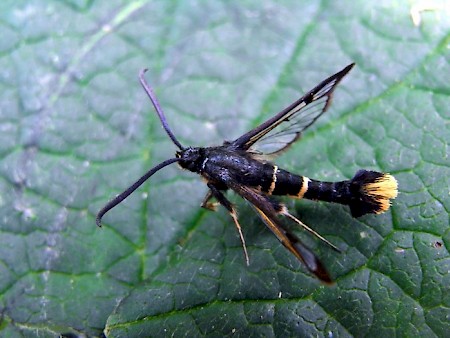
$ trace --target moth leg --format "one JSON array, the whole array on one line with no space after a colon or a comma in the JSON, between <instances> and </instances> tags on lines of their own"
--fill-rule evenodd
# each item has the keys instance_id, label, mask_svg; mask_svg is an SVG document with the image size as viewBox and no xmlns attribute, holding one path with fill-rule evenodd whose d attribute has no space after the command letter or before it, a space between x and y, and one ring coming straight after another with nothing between
<instances>
[{"instance_id":1,"label":"moth leg","mask_svg":"<svg viewBox=\"0 0 450 338\"><path fill-rule=\"evenodd\" d=\"M216 211L219 204L219 202L210 202L210 201L214 196L211 190L209 190L205 196L202 202L201 207L212 211Z\"/></svg>"},{"instance_id":2,"label":"moth leg","mask_svg":"<svg viewBox=\"0 0 450 338\"><path fill-rule=\"evenodd\" d=\"M210 190L206 196L204 202L208 203L208 200L213 197L217 199L218 203L226 208L230 214L235 224L238 231L243 248L245 258L247 266L249 265L249 258L246 246L245 238L244 238L241 226L239 222L236 210L231 202L227 199L223 193L212 184L208 183Z\"/></svg>"},{"instance_id":3,"label":"moth leg","mask_svg":"<svg viewBox=\"0 0 450 338\"><path fill-rule=\"evenodd\" d=\"M333 244L317 232L302 222L290 213L285 205L275 200L271 199L269 199L271 203L277 214L287 217L292 220L306 230L327 244L336 251L340 253L341 251Z\"/></svg>"},{"instance_id":4,"label":"moth leg","mask_svg":"<svg viewBox=\"0 0 450 338\"><path fill-rule=\"evenodd\" d=\"M240 185L230 180L229 184L230 188L252 204L254 208L267 226L285 247L300 261L305 264L308 270L325 283L331 284L332 281L327 271L315 254L292 233L279 222L278 215L283 204L273 202L265 196L261 195L258 191L252 189L246 186Z\"/></svg>"}]
</instances>

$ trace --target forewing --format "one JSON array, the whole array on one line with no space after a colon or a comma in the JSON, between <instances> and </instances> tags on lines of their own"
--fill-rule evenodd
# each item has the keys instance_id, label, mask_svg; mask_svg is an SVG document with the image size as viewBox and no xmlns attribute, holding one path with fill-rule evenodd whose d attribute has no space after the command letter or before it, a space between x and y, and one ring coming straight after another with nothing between
<instances>
[{"instance_id":1,"label":"forewing","mask_svg":"<svg viewBox=\"0 0 450 338\"><path fill-rule=\"evenodd\" d=\"M232 146L256 153L268 155L276 155L284 151L292 145L300 136L302 132L316 121L327 109L330 104L333 93L337 85L355 64L350 64L339 72L326 79L302 97L280 112L254 129L248 132L232 142Z\"/></svg>"},{"instance_id":2,"label":"forewing","mask_svg":"<svg viewBox=\"0 0 450 338\"><path fill-rule=\"evenodd\" d=\"M269 229L273 232L280 242L316 276L322 281L326 283L333 283L328 273L320 261L311 250L304 245L294 234L289 231L282 225L277 217L276 212L271 202L267 198L251 188L232 183L231 182L230 187L232 189L242 197L251 203Z\"/></svg>"}]
</instances>

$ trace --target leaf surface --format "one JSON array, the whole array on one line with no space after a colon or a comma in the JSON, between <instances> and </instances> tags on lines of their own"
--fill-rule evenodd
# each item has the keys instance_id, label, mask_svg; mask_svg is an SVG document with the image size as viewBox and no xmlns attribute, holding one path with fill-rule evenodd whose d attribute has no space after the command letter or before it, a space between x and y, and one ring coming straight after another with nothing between
<instances>
[{"instance_id":1,"label":"leaf surface","mask_svg":"<svg viewBox=\"0 0 450 338\"><path fill-rule=\"evenodd\" d=\"M3 1L0 5L0 290L1 334L8 336L100 335L104 331L109 337L148 335L160 336L247 335L276 336L444 336L449 329L450 303L449 158L450 100L450 12L443 2L419 12L421 23L415 27L410 14L419 8L409 2L358 2L351 5L329 1L202 2L188 1L22 1ZM288 153L277 159L277 164L287 170L321 180L340 180L352 177L359 168L374 169L392 173L399 180L400 194L387 214L353 219L345 207L307 201L285 201L293 213L340 248L343 254L337 254L299 229L294 231L317 253L337 282L333 287L322 286L289 254L262 224L249 205L228 194L237 205L250 255L250 267L246 266L238 234L224 209L214 213L198 208L207 189L199 178L174 166L162 170L104 218L104 228L95 227L95 215L100 207L157 163L174 155L174 150L136 79L139 69L148 68L147 77L160 101L173 131L183 145L208 146L232 140L291 103L314 85L353 61L357 65L338 87L331 108Z\"/></svg>"}]
</instances>

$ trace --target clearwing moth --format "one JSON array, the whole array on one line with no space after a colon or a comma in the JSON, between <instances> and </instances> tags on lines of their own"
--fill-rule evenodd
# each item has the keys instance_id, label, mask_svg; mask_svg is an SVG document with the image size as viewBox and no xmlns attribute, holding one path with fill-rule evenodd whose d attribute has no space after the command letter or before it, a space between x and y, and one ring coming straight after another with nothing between
<instances>
[{"instance_id":1,"label":"clearwing moth","mask_svg":"<svg viewBox=\"0 0 450 338\"><path fill-rule=\"evenodd\" d=\"M353 178L338 182L325 182L294 174L282 169L270 162L275 156L285 151L301 136L302 132L314 123L329 107L336 86L352 68L355 64L351 64L323 81L296 101L268 120L233 141L225 141L222 146L204 147L184 147L172 133L159 102L144 77L146 70L142 70L139 75L140 82L151 101L166 132L178 149L174 158L166 160L154 167L128 188L105 205L97 214L96 223L101 226L102 217L110 210L120 203L156 172L175 162L182 168L201 175L207 183L209 189L201 206L214 211L217 205L222 205L231 215L240 237L247 265L249 261L246 245L235 207L226 197L224 193L228 190L232 190L250 203L263 221L284 246L318 278L325 283L332 283L331 277L316 255L295 236L280 220L281 215L303 227L339 252L339 249L287 211L287 207L272 196L285 196L332 202L348 205L353 218L371 213L380 214L389 209L391 200L397 196L397 181L391 174L361 169L357 171Z\"/></svg>"}]
</instances>

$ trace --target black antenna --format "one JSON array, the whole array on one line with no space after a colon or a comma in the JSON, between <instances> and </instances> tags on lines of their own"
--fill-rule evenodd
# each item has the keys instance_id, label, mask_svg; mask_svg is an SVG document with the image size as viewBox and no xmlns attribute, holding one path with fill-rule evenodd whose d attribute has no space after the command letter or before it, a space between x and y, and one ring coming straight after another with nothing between
<instances>
[{"instance_id":1,"label":"black antenna","mask_svg":"<svg viewBox=\"0 0 450 338\"><path fill-rule=\"evenodd\" d=\"M161 169L173 163L180 161L180 158L172 158L162 162L156 166L151 169L123 192L118 195L113 199L106 204L98 213L96 217L96 222L97 226L101 227L101 220L104 215L110 210L119 204L155 173Z\"/></svg>"},{"instance_id":2,"label":"black antenna","mask_svg":"<svg viewBox=\"0 0 450 338\"><path fill-rule=\"evenodd\" d=\"M147 70L148 69L144 69L139 72L139 77L141 84L146 92L152 103L158 115L163 127L170 138L175 145L181 150L185 149L181 144L176 138L170 129L170 128L164 114L162 109L156 97L153 92L152 88L149 86L144 77L144 75Z\"/></svg>"}]
</instances>

